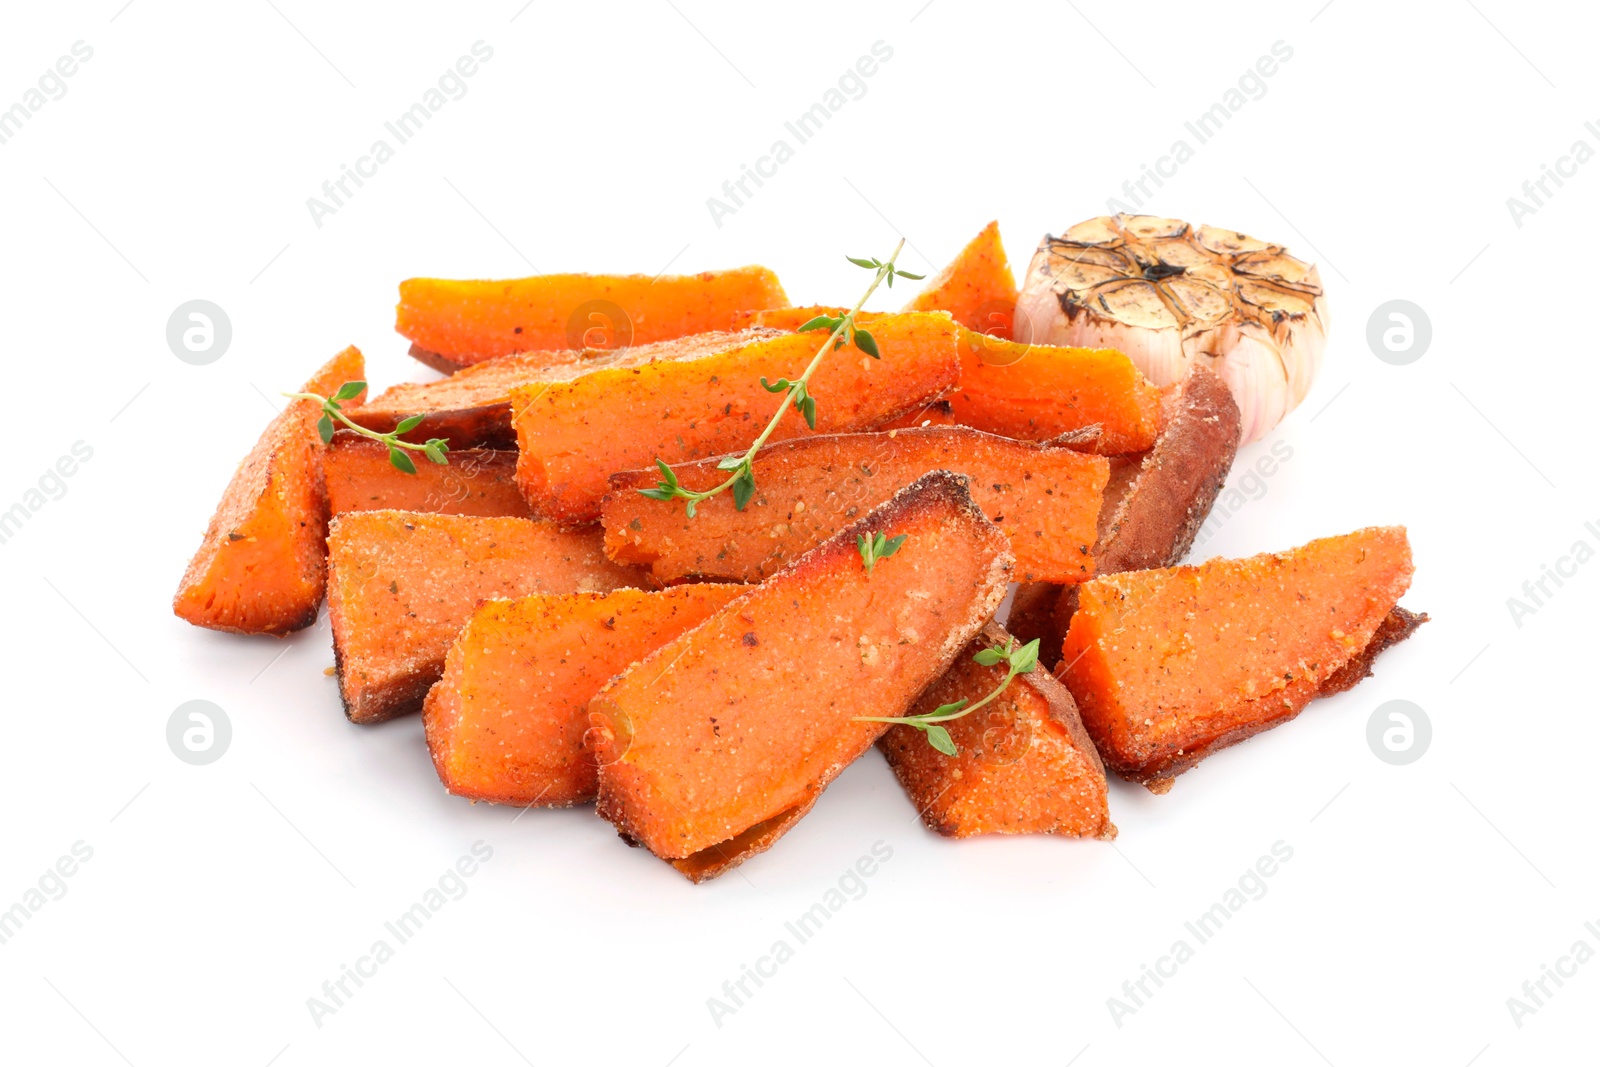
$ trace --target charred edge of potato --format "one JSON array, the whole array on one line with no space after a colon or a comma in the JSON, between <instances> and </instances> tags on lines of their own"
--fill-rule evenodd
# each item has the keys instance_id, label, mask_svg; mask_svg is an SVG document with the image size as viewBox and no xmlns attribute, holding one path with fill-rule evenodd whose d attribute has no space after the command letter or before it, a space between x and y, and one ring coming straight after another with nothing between
<instances>
[{"instance_id":1,"label":"charred edge of potato","mask_svg":"<svg viewBox=\"0 0 1600 1067\"><path fill-rule=\"evenodd\" d=\"M1360 652L1321 684L1318 697L1326 697L1347 691L1371 675L1373 662L1380 653L1410 637L1424 623L1431 620L1425 612L1417 613L1397 605L1382 620L1373 636Z\"/></svg>"},{"instance_id":2,"label":"charred edge of potato","mask_svg":"<svg viewBox=\"0 0 1600 1067\"><path fill-rule=\"evenodd\" d=\"M434 437L445 439L452 451L462 451L475 448L514 452L518 446L512 415L512 406L509 401L463 408L448 408L425 412L421 423L400 437L407 442L421 444ZM357 409L349 413L354 422L381 433L390 432L407 415L376 410L366 411Z\"/></svg>"},{"instance_id":3,"label":"charred edge of potato","mask_svg":"<svg viewBox=\"0 0 1600 1067\"><path fill-rule=\"evenodd\" d=\"M1181 754L1132 767L1112 767L1119 776L1145 786L1153 794L1161 795L1169 792L1177 776L1192 768L1208 756L1297 717L1309 703L1262 721L1247 723L1226 731ZM1397 605L1385 616L1366 645L1339 669L1322 682L1311 700L1343 693L1371 675L1373 663L1379 654L1409 637L1429 618L1426 613L1415 613Z\"/></svg>"},{"instance_id":4,"label":"charred edge of potato","mask_svg":"<svg viewBox=\"0 0 1600 1067\"><path fill-rule=\"evenodd\" d=\"M458 361L423 348L414 343L408 348L408 355L428 367L448 375L471 365L469 362Z\"/></svg>"},{"instance_id":5,"label":"charred edge of potato","mask_svg":"<svg viewBox=\"0 0 1600 1067\"><path fill-rule=\"evenodd\" d=\"M722 875L751 858L768 850L812 809L821 792L817 788L802 802L743 831L734 837L711 846L688 857L666 861L696 885Z\"/></svg>"}]
</instances>

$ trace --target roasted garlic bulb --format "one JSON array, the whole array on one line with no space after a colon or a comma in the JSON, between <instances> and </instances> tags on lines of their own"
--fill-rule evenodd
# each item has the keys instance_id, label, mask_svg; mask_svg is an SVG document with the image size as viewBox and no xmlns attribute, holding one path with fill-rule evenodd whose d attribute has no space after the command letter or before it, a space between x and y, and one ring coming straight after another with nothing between
<instances>
[{"instance_id":1,"label":"roasted garlic bulb","mask_svg":"<svg viewBox=\"0 0 1600 1067\"><path fill-rule=\"evenodd\" d=\"M1243 442L1259 439L1306 398L1320 367L1327 334L1327 303L1316 267L1286 254L1284 248L1234 231L1151 216L1120 214L1081 222L1059 237L1047 235L1032 261L1015 310L1014 335L1018 340L1055 345L1115 348L1127 354L1158 387L1183 378L1191 361L1200 359L1227 382L1241 411Z\"/></svg>"}]
</instances>

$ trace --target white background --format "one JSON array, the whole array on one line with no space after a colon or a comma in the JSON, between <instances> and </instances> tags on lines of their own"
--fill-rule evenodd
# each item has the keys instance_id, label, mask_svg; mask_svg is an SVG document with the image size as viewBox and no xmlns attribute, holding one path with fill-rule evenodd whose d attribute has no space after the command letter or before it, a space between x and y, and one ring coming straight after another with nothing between
<instances>
[{"instance_id":1,"label":"white background","mask_svg":"<svg viewBox=\"0 0 1600 1067\"><path fill-rule=\"evenodd\" d=\"M1586 564L1518 627L1506 602L1600 523L1589 428L1597 380L1591 291L1600 163L1590 163L1517 227L1505 199L1591 132L1595 19L1577 5L1454 3L1137 4L713 4L318 4L101 1L12 8L0 44L0 106L10 106L79 39L94 55L0 153L8 375L0 511L81 439L94 455L0 552L8 676L0 909L15 903L78 840L94 855L0 952L0 1056L11 1062L171 1064L856 1062L1490 1064L1591 1061L1600 961L1586 965L1518 1028L1505 1002L1600 920L1592 831L1596 564ZM717 882L695 888L585 811L518 813L449 798L435 780L416 719L363 729L345 723L335 692L326 622L285 642L203 633L172 617L168 600L219 493L285 390L348 342L364 348L376 386L424 375L391 327L397 281L413 275L502 277L557 270L682 272L761 261L778 270L795 302L845 302L864 278L843 255L883 255L903 232L909 269L936 268L995 216L1020 274L1040 236L1095 214L1280 39L1294 55L1148 206L1281 241L1322 266L1334 318L1326 369L1307 403L1238 465L1285 441L1294 454L1196 555L1244 555L1380 522L1409 526L1418 568L1408 603L1434 619L1361 686L1185 775L1166 798L1114 784L1115 844L1046 838L949 842L927 834L876 753L854 765L778 848ZM320 229L304 204L480 39L495 51L456 99ZM494 850L467 890L318 1028L306 1004L480 838ZM704 204L881 39L894 54L814 140L719 229ZM846 908L719 1028L706 1004L879 840L894 854ZM1107 1003L1280 839L1294 858L1140 1010L1115 1025ZM1432 320L1432 347L1409 367L1380 363L1364 341L1371 310L1396 297L1419 303ZM163 336L172 309L200 297L227 309L233 346L209 367L180 363ZM1400 697L1426 709L1435 738L1412 766L1380 763L1364 740L1371 710ZM196 697L224 707L234 736L222 760L192 768L167 750L167 716Z\"/></svg>"}]
</instances>

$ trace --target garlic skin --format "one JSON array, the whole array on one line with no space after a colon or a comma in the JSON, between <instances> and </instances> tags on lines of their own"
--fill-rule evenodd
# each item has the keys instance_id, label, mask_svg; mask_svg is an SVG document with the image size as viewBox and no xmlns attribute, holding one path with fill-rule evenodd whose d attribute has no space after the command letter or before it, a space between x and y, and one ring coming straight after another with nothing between
<instances>
[{"instance_id":1,"label":"garlic skin","mask_svg":"<svg viewBox=\"0 0 1600 1067\"><path fill-rule=\"evenodd\" d=\"M1242 416L1242 444L1259 439L1305 399L1319 371L1327 338L1327 302L1316 267L1287 255L1283 247L1233 231L1152 216L1119 214L1081 222L1059 237L1047 235L1031 261L1017 304L1012 333L1018 341L1053 345L1113 348L1126 353L1154 384L1164 387L1186 376L1191 361L1202 360L1229 385Z\"/></svg>"}]
</instances>

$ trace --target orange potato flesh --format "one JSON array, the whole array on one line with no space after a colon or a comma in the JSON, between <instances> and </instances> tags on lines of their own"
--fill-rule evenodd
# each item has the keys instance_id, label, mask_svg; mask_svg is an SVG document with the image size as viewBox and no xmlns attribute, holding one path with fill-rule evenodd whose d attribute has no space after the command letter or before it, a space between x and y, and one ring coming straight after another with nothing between
<instances>
[{"instance_id":1,"label":"orange potato flesh","mask_svg":"<svg viewBox=\"0 0 1600 1067\"><path fill-rule=\"evenodd\" d=\"M374 723L419 709L430 686L439 679L450 646L480 601L549 592L601 592L641 584L642 574L605 559L597 532L562 532L545 523L515 518L488 518L385 510L346 513L333 521L329 535L329 608L340 689L348 717L353 723Z\"/></svg>"},{"instance_id":2,"label":"orange potato flesh","mask_svg":"<svg viewBox=\"0 0 1600 1067\"><path fill-rule=\"evenodd\" d=\"M991 833L1050 833L1111 839L1117 832L1108 815L1106 772L1081 722L1070 693L1043 668L1014 678L998 699L964 717L944 723L959 751L953 758L935 750L922 732L906 727L892 727L877 742L926 825L942 835L959 838ZM907 714L926 714L963 698L974 705L1006 680L1005 665L982 666L972 656L984 648L1005 647L1010 634L993 622L965 649L948 671L924 692Z\"/></svg>"},{"instance_id":3,"label":"orange potato flesh","mask_svg":"<svg viewBox=\"0 0 1600 1067\"><path fill-rule=\"evenodd\" d=\"M438 363L463 366L518 352L566 349L608 348L659 341L699 333L729 329L736 311L786 306L788 301L775 274L764 267L753 266L688 275L616 275L552 274L505 281L460 281L418 278L401 282L395 329Z\"/></svg>"},{"instance_id":4,"label":"orange potato flesh","mask_svg":"<svg viewBox=\"0 0 1600 1067\"><path fill-rule=\"evenodd\" d=\"M515 435L511 423L511 390L518 386L569 380L602 367L633 366L657 360L697 358L737 347L772 334L762 331L735 333L707 333L609 351L539 351L514 354L479 363L432 383L401 383L372 398L359 412L352 413L352 420L370 429L386 433L407 416L422 414L425 420L404 437L419 444L433 437L446 439L454 450L474 447L515 448Z\"/></svg>"},{"instance_id":5,"label":"orange potato flesh","mask_svg":"<svg viewBox=\"0 0 1600 1067\"><path fill-rule=\"evenodd\" d=\"M1141 452L1152 447L1162 425L1161 393L1124 354L1111 350L1022 344L1008 341L1003 331L977 332L964 326L958 332L961 369L960 387L948 397L955 423L1004 436L1039 442L1098 428L1100 435L1073 446L1107 455ZM847 309L818 305L746 313L738 319L741 326L794 330L817 315L840 316ZM875 332L883 313L860 312L857 322Z\"/></svg>"},{"instance_id":6,"label":"orange potato flesh","mask_svg":"<svg viewBox=\"0 0 1600 1067\"><path fill-rule=\"evenodd\" d=\"M597 520L609 473L648 467L658 458L674 464L745 449L754 441L786 398L763 388L759 380L801 375L825 340L824 334L780 334L705 358L598 370L569 382L518 388L512 395L519 449L518 482L536 513L569 527ZM816 434L866 431L942 396L956 384L955 323L945 314L905 314L878 319L872 331L883 357L876 361L851 345L828 352L810 381L818 405ZM777 425L774 441L813 433L792 409Z\"/></svg>"},{"instance_id":7,"label":"orange potato flesh","mask_svg":"<svg viewBox=\"0 0 1600 1067\"><path fill-rule=\"evenodd\" d=\"M1075 696L1086 727L1112 771L1160 790L1204 756L1295 716L1342 668L1361 655L1409 585L1413 569L1409 544L1403 527L1376 527L1314 541L1290 551L1188 566L1105 575L1081 585L1057 673Z\"/></svg>"},{"instance_id":8,"label":"orange potato flesh","mask_svg":"<svg viewBox=\"0 0 1600 1067\"><path fill-rule=\"evenodd\" d=\"M657 469L616 474L602 508L606 550L614 561L650 566L657 581L672 582L692 577L758 582L887 500L900 489L932 470L949 470L970 476L972 499L1008 537L1017 560L1015 578L1020 581L1079 582L1094 574L1093 545L1108 460L1067 449L1005 439L962 427L931 427L883 433L847 434L800 438L765 447L753 461L757 491L741 512L729 492L699 503L692 519L681 500L659 501L640 494L661 478ZM673 467L683 486L704 491L726 478L713 458Z\"/></svg>"},{"instance_id":9,"label":"orange potato flesh","mask_svg":"<svg viewBox=\"0 0 1600 1067\"><path fill-rule=\"evenodd\" d=\"M341 430L322 456L330 509L333 516L352 511L395 510L490 517L531 517L514 479L516 457L514 452L473 449L447 452L448 464L438 465L420 456L414 456L415 474L395 469L384 444Z\"/></svg>"},{"instance_id":10,"label":"orange potato flesh","mask_svg":"<svg viewBox=\"0 0 1600 1067\"><path fill-rule=\"evenodd\" d=\"M450 793L472 799L527 806L566 806L594 799L598 771L583 742L589 727L588 704L605 682L654 649L679 636L745 590L742 586L705 584L651 592L623 588L607 593L542 594L513 600L489 600L474 613L449 650L442 679L431 688L422 710L428 746L441 781Z\"/></svg>"},{"instance_id":11,"label":"orange potato flesh","mask_svg":"<svg viewBox=\"0 0 1600 1067\"><path fill-rule=\"evenodd\" d=\"M1152 446L1161 426L1161 394L1124 354L1111 350L1023 344L963 329L960 339L961 385L950 398L957 423L1022 440L1047 440L1097 425L1102 433L1089 447L1105 455L1144 451Z\"/></svg>"},{"instance_id":12,"label":"orange potato flesh","mask_svg":"<svg viewBox=\"0 0 1600 1067\"><path fill-rule=\"evenodd\" d=\"M811 802L836 775L876 740L884 724L855 721L861 715L897 716L947 667L1002 600L1012 562L1005 540L973 504L958 476L940 471L920 479L855 526L849 527L684 635L655 651L603 689L589 705L599 724L591 737L601 767L598 810L624 834L664 859L686 859L727 844L736 854L716 857L722 866L741 857L752 838L734 839ZM856 536L868 529L886 529L908 536L898 553L879 562L868 576L857 551ZM759 848L770 844L774 836L756 832Z\"/></svg>"},{"instance_id":13,"label":"orange potato flesh","mask_svg":"<svg viewBox=\"0 0 1600 1067\"><path fill-rule=\"evenodd\" d=\"M1012 320L1018 295L1017 285L1001 241L997 222L992 221L962 250L954 260L928 281L919 294L905 307L906 311L946 310L961 324L971 330L1005 339L1012 337Z\"/></svg>"},{"instance_id":14,"label":"orange potato flesh","mask_svg":"<svg viewBox=\"0 0 1600 1067\"><path fill-rule=\"evenodd\" d=\"M313 624L323 598L326 578L324 540L329 516L321 466L322 447L316 428L321 408L312 401L294 400L274 419L234 474L181 581L172 603L175 614L194 625L231 632L281 635ZM345 382L364 380L364 362L360 351L350 346L324 365L300 391L331 397ZM347 409L362 403L360 398L342 402Z\"/></svg>"}]
</instances>

